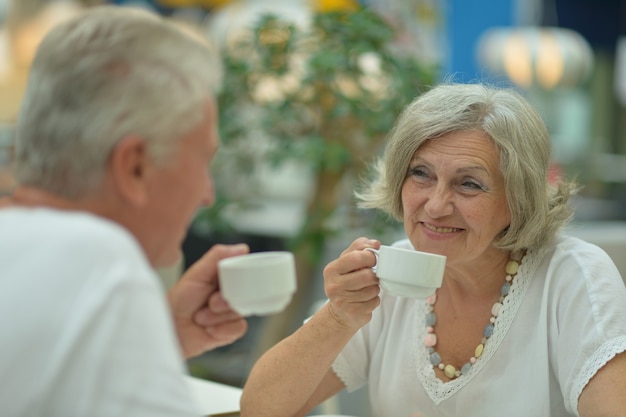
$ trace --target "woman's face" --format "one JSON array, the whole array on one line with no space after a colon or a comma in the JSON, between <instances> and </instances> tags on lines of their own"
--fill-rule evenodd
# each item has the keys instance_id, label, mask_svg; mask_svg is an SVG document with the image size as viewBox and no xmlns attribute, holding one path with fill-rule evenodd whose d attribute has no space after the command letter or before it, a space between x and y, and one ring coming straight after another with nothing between
<instances>
[{"instance_id":1,"label":"woman's face","mask_svg":"<svg viewBox=\"0 0 626 417\"><path fill-rule=\"evenodd\" d=\"M401 195L403 208L405 232L417 250L447 255L449 265L488 260L495 249L492 245L493 240L511 222L505 191L504 179L499 167L499 153L495 145L486 134L476 131L458 131L426 142L415 153L409 165L408 173L403 185Z\"/></svg>"}]
</instances>

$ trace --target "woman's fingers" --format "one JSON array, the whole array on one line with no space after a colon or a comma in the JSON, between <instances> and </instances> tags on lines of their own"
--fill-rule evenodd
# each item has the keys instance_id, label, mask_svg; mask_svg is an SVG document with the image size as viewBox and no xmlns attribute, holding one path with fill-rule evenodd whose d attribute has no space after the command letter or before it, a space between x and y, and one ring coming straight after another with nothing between
<instances>
[{"instance_id":1,"label":"woman's fingers","mask_svg":"<svg viewBox=\"0 0 626 417\"><path fill-rule=\"evenodd\" d=\"M330 310L335 319L345 325L355 328L360 327L371 319L371 313L379 305L380 301L378 296L380 291L377 278L372 269L376 262L375 253L363 250L369 247L376 248L380 247L380 242L366 238L358 238L343 252L339 258L329 263L324 270L325 291L329 300Z\"/></svg>"}]
</instances>

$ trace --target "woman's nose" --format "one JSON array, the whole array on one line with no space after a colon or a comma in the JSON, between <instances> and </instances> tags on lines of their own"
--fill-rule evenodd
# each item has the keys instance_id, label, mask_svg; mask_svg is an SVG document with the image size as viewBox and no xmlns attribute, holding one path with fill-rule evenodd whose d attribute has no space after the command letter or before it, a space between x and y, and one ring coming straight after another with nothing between
<instances>
[{"instance_id":1,"label":"woman's nose","mask_svg":"<svg viewBox=\"0 0 626 417\"><path fill-rule=\"evenodd\" d=\"M454 209L451 192L445 187L439 187L438 185L428 197L428 199L424 207L428 215L433 218L440 218L452 214Z\"/></svg>"}]
</instances>

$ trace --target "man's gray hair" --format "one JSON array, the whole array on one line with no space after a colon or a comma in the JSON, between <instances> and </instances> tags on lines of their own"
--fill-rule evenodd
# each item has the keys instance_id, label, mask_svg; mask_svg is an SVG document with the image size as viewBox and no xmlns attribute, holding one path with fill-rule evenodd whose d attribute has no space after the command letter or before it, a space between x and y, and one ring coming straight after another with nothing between
<instances>
[{"instance_id":1,"label":"man's gray hair","mask_svg":"<svg viewBox=\"0 0 626 417\"><path fill-rule=\"evenodd\" d=\"M201 121L205 109L204 104L216 94L221 82L222 70L218 55L208 43L194 38L174 24L148 12L124 7L101 6L89 9L78 16L56 27L44 38L35 55L16 130L16 179L18 184L37 187L67 198L76 198L90 192L101 181L110 153L121 139L130 135L141 136L146 142L150 153L159 161L163 161L173 149L177 139Z\"/></svg>"}]
</instances>

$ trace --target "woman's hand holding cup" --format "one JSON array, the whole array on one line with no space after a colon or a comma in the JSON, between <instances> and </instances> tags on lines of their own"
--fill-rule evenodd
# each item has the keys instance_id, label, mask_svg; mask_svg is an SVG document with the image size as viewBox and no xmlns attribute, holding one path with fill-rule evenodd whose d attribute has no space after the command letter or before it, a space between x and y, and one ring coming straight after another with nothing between
<instances>
[{"instance_id":1,"label":"woman's hand holding cup","mask_svg":"<svg viewBox=\"0 0 626 417\"><path fill-rule=\"evenodd\" d=\"M341 254L339 258L329 263L324 270L324 284L326 294L329 300L328 305L331 314L339 324L353 330L357 330L370 321L373 310L380 304L379 293L379 281L372 269L376 262L375 254L363 250L367 248L377 248L381 246L379 241L362 237L357 239Z\"/></svg>"}]
</instances>

